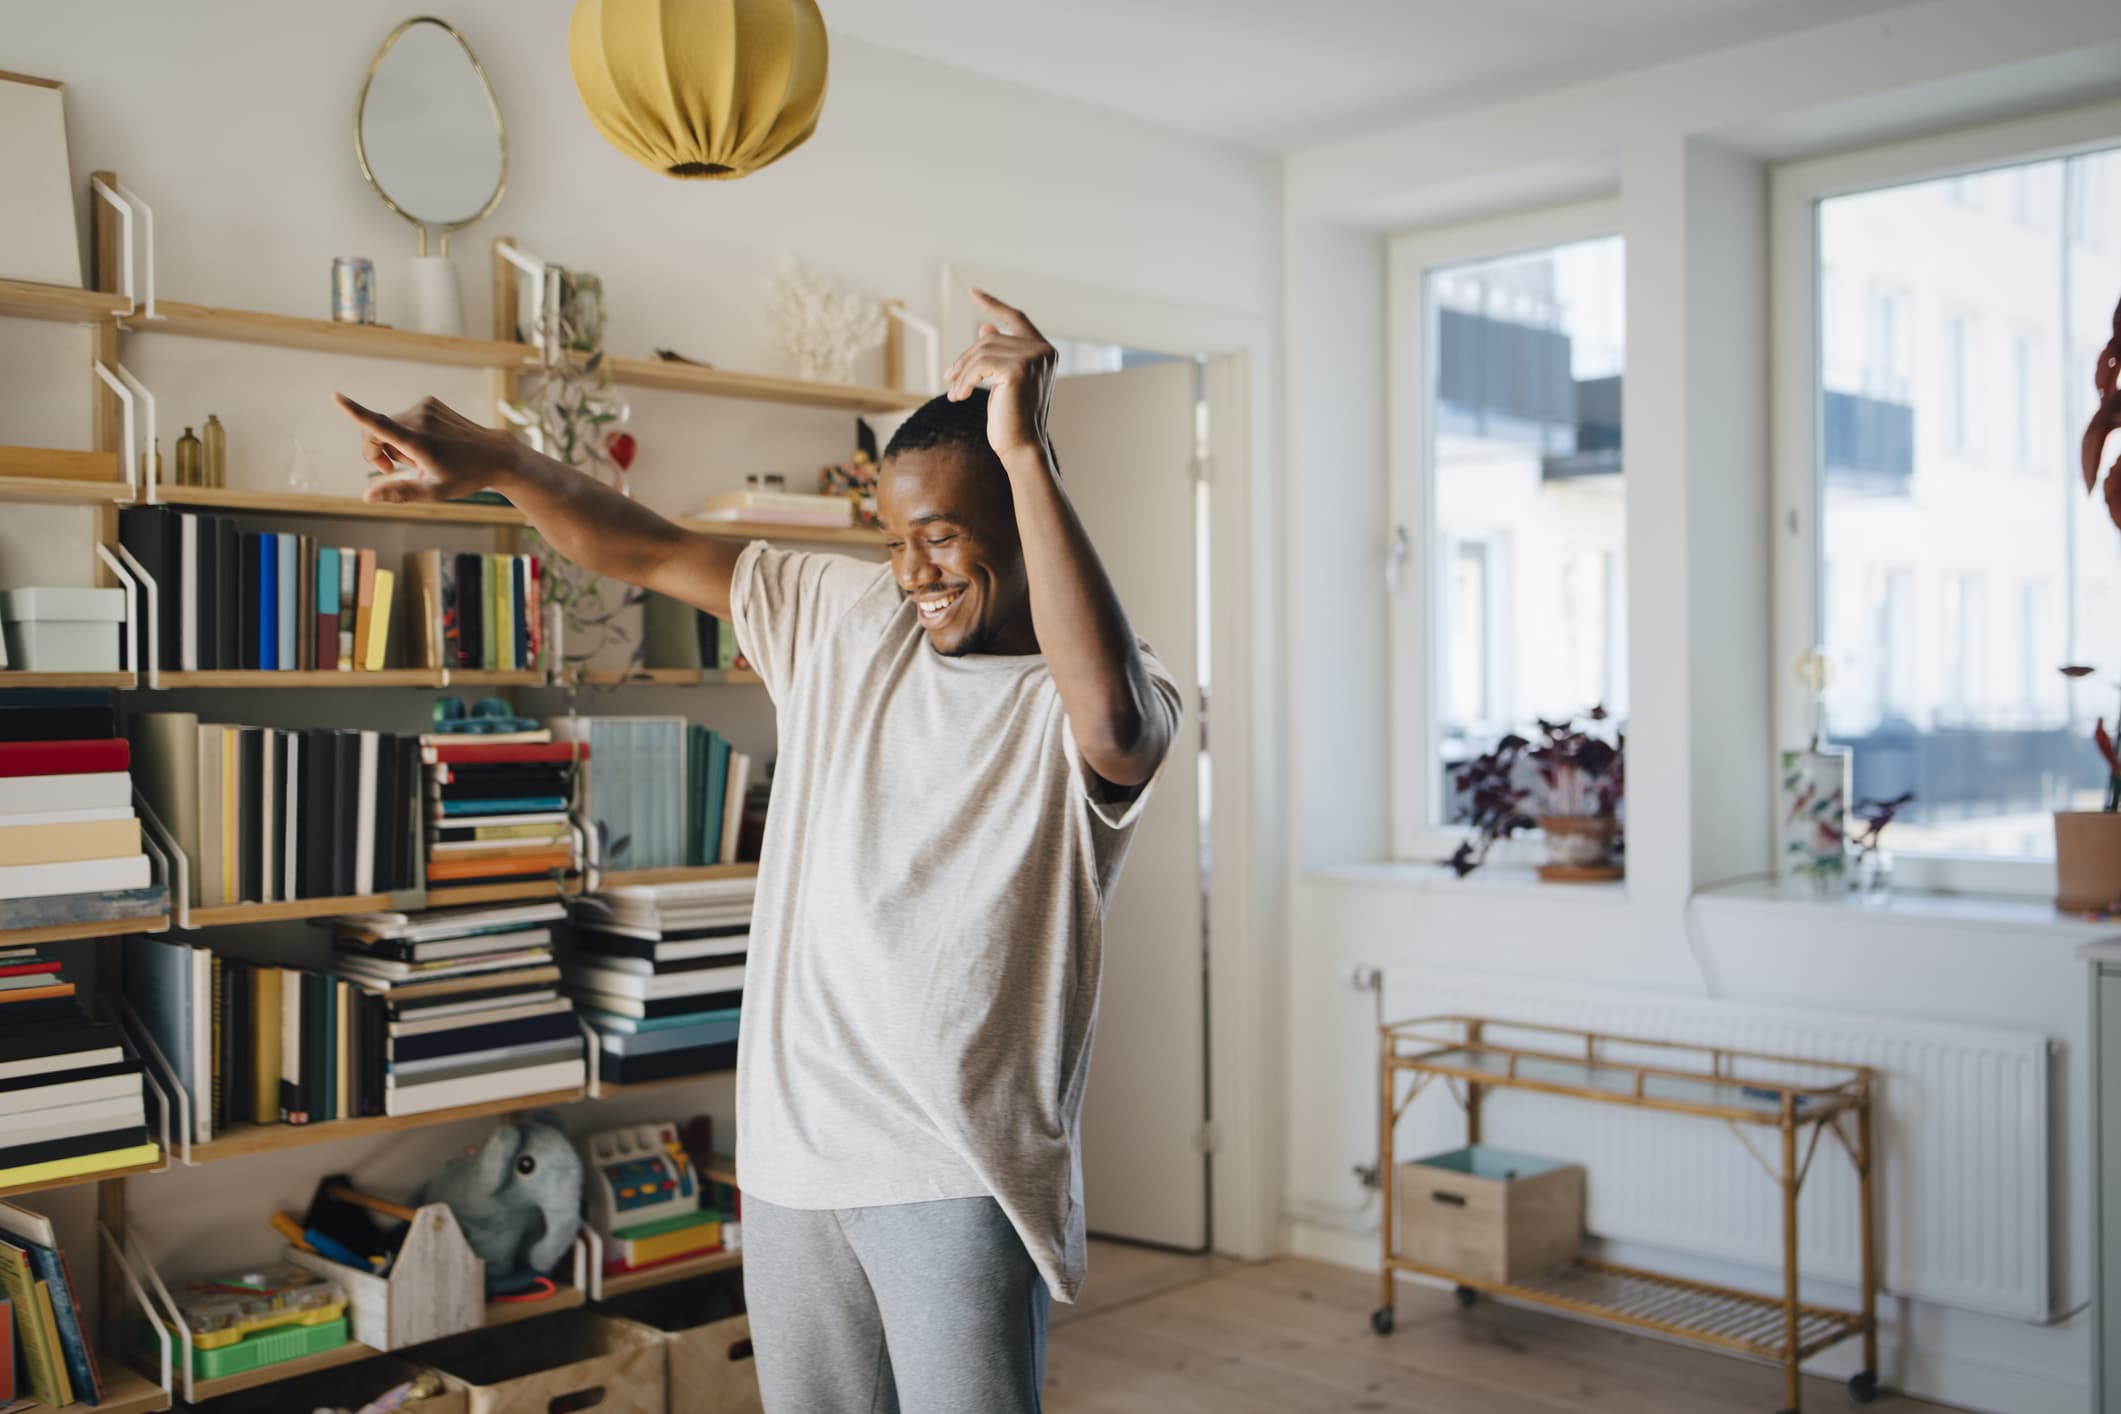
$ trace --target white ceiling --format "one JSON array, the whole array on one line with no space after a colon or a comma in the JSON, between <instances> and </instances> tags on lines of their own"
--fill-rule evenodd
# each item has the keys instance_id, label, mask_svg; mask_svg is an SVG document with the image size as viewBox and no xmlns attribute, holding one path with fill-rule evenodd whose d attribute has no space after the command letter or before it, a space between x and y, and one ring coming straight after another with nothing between
<instances>
[{"instance_id":1,"label":"white ceiling","mask_svg":"<svg viewBox=\"0 0 2121 1414\"><path fill-rule=\"evenodd\" d=\"M1284 151L1461 105L1623 71L1894 6L1903 0L980 0L822 0L828 24L837 33L1237 144Z\"/></svg>"}]
</instances>

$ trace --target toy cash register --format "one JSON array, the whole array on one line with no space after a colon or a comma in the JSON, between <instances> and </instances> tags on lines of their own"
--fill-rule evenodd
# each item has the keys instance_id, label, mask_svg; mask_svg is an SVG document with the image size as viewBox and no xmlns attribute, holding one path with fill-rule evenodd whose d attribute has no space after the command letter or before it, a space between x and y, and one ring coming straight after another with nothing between
<instances>
[{"instance_id":1,"label":"toy cash register","mask_svg":"<svg viewBox=\"0 0 2121 1414\"><path fill-rule=\"evenodd\" d=\"M699 1184L674 1124L665 1123L630 1126L592 1135L585 1144L589 1171L590 1221L607 1241L617 1234L676 1218L699 1215Z\"/></svg>"}]
</instances>

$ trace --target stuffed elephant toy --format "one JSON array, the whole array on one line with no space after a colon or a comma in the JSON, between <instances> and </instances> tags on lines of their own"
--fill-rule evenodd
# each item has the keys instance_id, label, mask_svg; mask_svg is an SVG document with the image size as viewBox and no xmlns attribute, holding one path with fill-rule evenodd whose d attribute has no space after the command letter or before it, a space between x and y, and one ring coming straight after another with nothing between
<instances>
[{"instance_id":1,"label":"stuffed elephant toy","mask_svg":"<svg viewBox=\"0 0 2121 1414\"><path fill-rule=\"evenodd\" d=\"M418 1194L418 1203L442 1202L451 1209L471 1248L484 1260L487 1291L497 1294L524 1289L557 1264L575 1241L581 1222L584 1168L574 1147L551 1114L542 1112L503 1122L484 1145L450 1161Z\"/></svg>"}]
</instances>

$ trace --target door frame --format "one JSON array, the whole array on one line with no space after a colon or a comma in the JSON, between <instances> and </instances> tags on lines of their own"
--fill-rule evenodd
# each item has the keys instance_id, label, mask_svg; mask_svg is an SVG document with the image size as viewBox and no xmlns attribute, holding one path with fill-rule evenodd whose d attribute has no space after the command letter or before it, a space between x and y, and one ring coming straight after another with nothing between
<instances>
[{"instance_id":1,"label":"door frame","mask_svg":"<svg viewBox=\"0 0 2121 1414\"><path fill-rule=\"evenodd\" d=\"M941 267L940 325L946 360L978 320L967 287L977 284L1060 334L1182 356L1208 356L1210 389L1234 405L1211 416L1210 647L1215 667L1213 710L1214 811L1209 823L1214 870L1208 891L1211 947L1207 1025L1215 1134L1210 1195L1211 1244L1217 1252L1259 1260L1279 1251L1282 1023L1274 1004L1283 870L1279 772L1272 745L1279 740L1279 662L1252 650L1279 620L1281 545L1263 530L1274 525L1271 467L1262 467L1261 449L1274 447L1271 397L1275 353L1268 319L966 263L951 263Z\"/></svg>"}]
</instances>

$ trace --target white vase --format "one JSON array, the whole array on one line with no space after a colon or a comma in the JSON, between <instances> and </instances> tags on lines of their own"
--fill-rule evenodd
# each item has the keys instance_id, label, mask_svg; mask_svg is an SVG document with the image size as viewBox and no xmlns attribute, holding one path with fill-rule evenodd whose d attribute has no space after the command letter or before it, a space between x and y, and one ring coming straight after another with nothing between
<instances>
[{"instance_id":1,"label":"white vase","mask_svg":"<svg viewBox=\"0 0 2121 1414\"><path fill-rule=\"evenodd\" d=\"M413 258L408 283L408 310L406 327L418 332L441 335L462 336L465 331L462 297L456 270L448 256L425 255Z\"/></svg>"}]
</instances>

